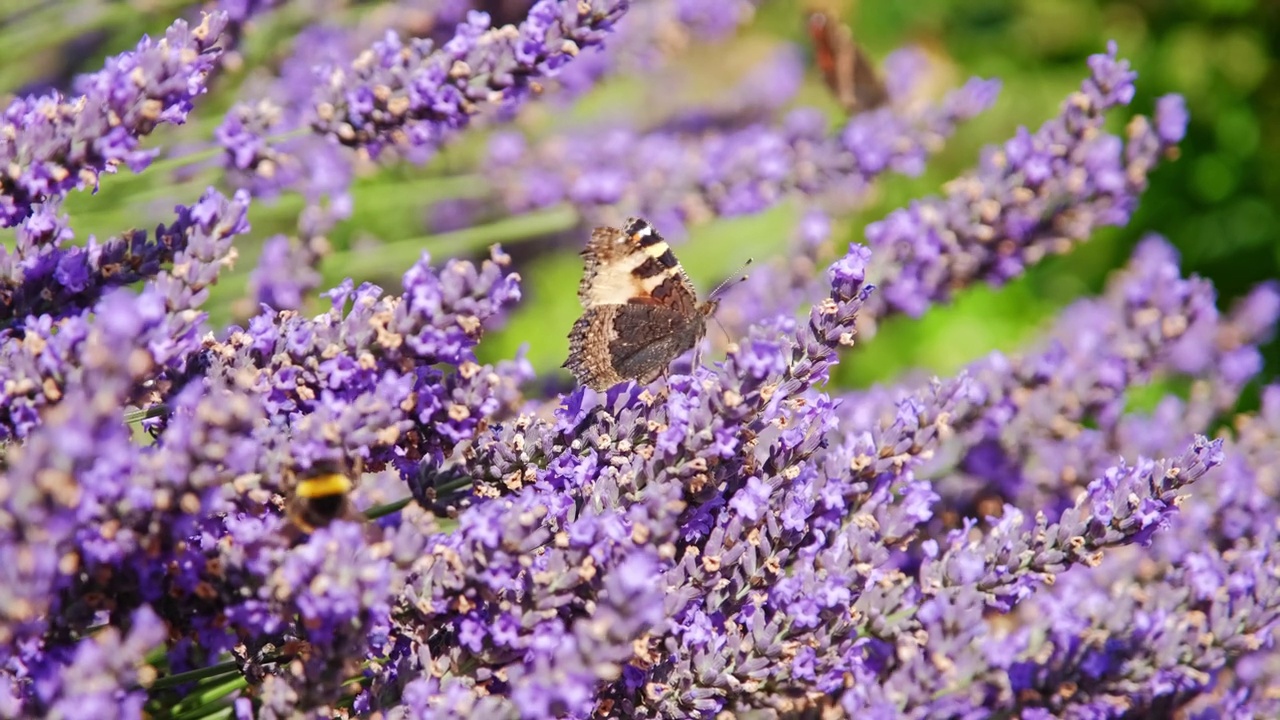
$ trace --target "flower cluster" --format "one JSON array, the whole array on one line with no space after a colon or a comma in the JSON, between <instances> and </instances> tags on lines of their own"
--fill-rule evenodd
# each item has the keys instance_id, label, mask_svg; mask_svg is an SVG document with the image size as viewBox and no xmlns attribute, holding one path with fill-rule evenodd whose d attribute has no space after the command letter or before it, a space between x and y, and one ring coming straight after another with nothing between
<instances>
[{"instance_id":1,"label":"flower cluster","mask_svg":"<svg viewBox=\"0 0 1280 720\"><path fill-rule=\"evenodd\" d=\"M135 50L111 58L101 71L76 79L74 97L65 97L59 93L17 99L5 109L0 126L0 165L6 170L0 176L0 227L11 227L30 216L39 203L58 198L77 187L98 187L98 176L123 164L136 172L146 167L156 153L139 149L141 140L162 123L183 123L197 99L206 89L203 78L213 69L221 50L217 44L227 20L225 12L205 14L201 23L193 28L186 21L177 20L159 41L144 37Z\"/></svg>"},{"instance_id":2,"label":"flower cluster","mask_svg":"<svg viewBox=\"0 0 1280 720\"><path fill-rule=\"evenodd\" d=\"M627 214L641 214L676 236L687 225L712 218L758 213L794 193L819 196L839 191L845 204L851 204L877 176L889 172L918 174L932 150L936 150L961 122L985 110L994 101L999 83L975 78L935 104L921 109L882 110L858 115L834 133L827 131L825 118L814 108L795 109L779 122L723 128L676 123L650 132L620 127L555 135L532 148L517 134L501 134L491 142L487 173L511 211L518 212L568 201L594 220L617 222ZM761 82L752 77L747 84L758 92Z\"/></svg>"},{"instance_id":3,"label":"flower cluster","mask_svg":"<svg viewBox=\"0 0 1280 720\"><path fill-rule=\"evenodd\" d=\"M1032 134L1023 127L1001 147L986 149L979 169L951 182L947 197L918 200L868 227L867 240L878 252L883 288L878 315L896 311L918 316L933 303L946 301L955 288L980 280L998 284L1011 279L1049 253L1065 253L1102 226L1125 224L1147 182L1148 173L1183 137L1188 116L1180 96L1168 96L1158 100L1154 121L1138 115L1128 124L1126 142L1102 130L1107 111L1132 101L1136 75L1124 60L1117 60L1114 42L1105 54L1091 58L1091 76L1064 102L1061 114Z\"/></svg>"},{"instance_id":4,"label":"flower cluster","mask_svg":"<svg viewBox=\"0 0 1280 720\"><path fill-rule=\"evenodd\" d=\"M752 19L753 2L536 1L510 26L455 4L433 8L421 38L361 31L316 25L303 30L273 79L260 102L237 105L212 134L227 154L230 198L211 188L158 227L78 242L61 195L125 161L140 172L154 152L140 144L159 122L181 122L204 93L221 45L253 37L251 18L279 3L223 2L194 29L181 22L78 82L79 97L16 98L0 128L0 224L13 230L0 258L0 714L7 716L661 718L710 717L1002 717L1275 716L1280 610L1280 384L1262 385L1259 410L1236 414L1280 315L1280 286L1265 283L1221 310L1212 283L1182 271L1177 253L1160 236L1146 236L1100 295L1071 303L1037 344L977 359L955 374L854 390L833 383L833 368L889 314L918 315L978 283L998 284L1130 217L1158 161L1173 156L1188 119L1180 98L1167 96L1117 138L1104 127L1133 100L1135 76L1114 45L1089 59L1085 82L1037 132L1021 129L935 198L915 201L868 226L867 243L831 248L832 216L857 204L885 172L916 174L957 127L992 103L997 83L974 79L934 103L907 103L911 56L899 53L888 105L827 126L818 109L792 107L798 72L794 47L708 108L672 110L649 125L561 126L542 138L502 129L488 138L484 203L513 213L567 203L584 219L643 212L675 240L689 224L756 213L790 198L806 205L784 255L725 292L720 317L731 338L720 359L681 361L654 383L555 392L521 350L506 358L481 345L525 299L522 255L502 250L439 262L416 247L394 290L349 278L320 294L328 308L309 314L328 231L358 203L351 178L420 160L468 130L481 111L504 123L543 102L576 103L607 73L655 67L690 37L724 38ZM236 326L211 323L211 287L228 279L248 239L264 241L249 287L256 310ZM262 198L302 194L301 237L257 237L249 213ZM408 4L385 17L389 30L410 28Z\"/></svg>"},{"instance_id":5,"label":"flower cluster","mask_svg":"<svg viewBox=\"0 0 1280 720\"><path fill-rule=\"evenodd\" d=\"M488 14L473 12L458 26L452 38L438 47L428 39L414 39L406 43L394 32L350 58L343 50L343 37L314 37L301 44L302 59L291 82L286 84L290 126L279 126L286 115L278 103L265 101L253 107L242 106L230 115L218 132L220 143L227 149L233 167L271 175L280 163L264 134L304 125L331 142L361 150L375 157L391 147L411 157L425 158L486 108L510 115L541 88L537 78L553 75L573 57L600 44L628 3L615 0L569 3L542 0L530 8L527 19L518 26L491 27Z\"/></svg>"}]
</instances>

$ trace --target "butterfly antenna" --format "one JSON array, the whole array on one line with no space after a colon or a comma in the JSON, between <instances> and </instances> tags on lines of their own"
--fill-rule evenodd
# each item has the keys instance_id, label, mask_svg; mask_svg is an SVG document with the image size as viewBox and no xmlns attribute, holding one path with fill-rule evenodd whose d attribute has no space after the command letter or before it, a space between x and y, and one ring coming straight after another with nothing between
<instances>
[{"instance_id":1,"label":"butterfly antenna","mask_svg":"<svg viewBox=\"0 0 1280 720\"><path fill-rule=\"evenodd\" d=\"M750 277L743 272L754 260L749 257L730 277L721 283L712 291L708 297L709 301L715 300L718 295L728 287L746 280ZM712 318L725 337L726 343L731 343L732 339L723 326L713 314Z\"/></svg>"},{"instance_id":2,"label":"butterfly antenna","mask_svg":"<svg viewBox=\"0 0 1280 720\"><path fill-rule=\"evenodd\" d=\"M747 280L750 276L742 272L753 262L753 258L748 258L730 277L721 283L712 291L708 297L709 300L714 299L728 286Z\"/></svg>"}]
</instances>

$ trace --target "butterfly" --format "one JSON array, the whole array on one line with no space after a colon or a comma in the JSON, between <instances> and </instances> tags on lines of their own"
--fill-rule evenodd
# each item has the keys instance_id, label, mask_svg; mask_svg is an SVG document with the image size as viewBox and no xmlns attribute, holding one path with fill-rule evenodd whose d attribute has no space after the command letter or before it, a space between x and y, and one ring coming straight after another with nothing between
<instances>
[{"instance_id":1,"label":"butterfly","mask_svg":"<svg viewBox=\"0 0 1280 720\"><path fill-rule=\"evenodd\" d=\"M808 30L816 52L816 61L826 83L846 111L851 114L872 110L886 103L888 99L888 94L872 63L854 39L851 28L825 12L818 10L808 14Z\"/></svg>"},{"instance_id":2,"label":"butterfly","mask_svg":"<svg viewBox=\"0 0 1280 720\"><path fill-rule=\"evenodd\" d=\"M672 360L696 345L705 334L706 320L717 308L718 300L698 301L696 290L663 237L646 220L630 217L622 227L596 227L584 251L585 267L578 294L585 313L575 322L569 335L570 347L568 359L561 365L571 371L579 383L599 391L630 379L647 384L665 372Z\"/></svg>"}]
</instances>

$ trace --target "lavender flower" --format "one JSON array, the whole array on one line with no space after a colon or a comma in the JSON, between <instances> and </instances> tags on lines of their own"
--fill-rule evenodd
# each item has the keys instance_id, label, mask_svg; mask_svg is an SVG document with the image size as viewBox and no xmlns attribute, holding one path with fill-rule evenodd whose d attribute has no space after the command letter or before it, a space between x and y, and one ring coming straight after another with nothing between
<instances>
[{"instance_id":1,"label":"lavender flower","mask_svg":"<svg viewBox=\"0 0 1280 720\"><path fill-rule=\"evenodd\" d=\"M785 109L798 78L793 54L773 60L756 87L735 89L691 111L662 110L647 130L557 131L544 141L497 135L485 173L510 209L569 202L586 217L642 210L668 234L704 218L757 212L795 193L807 210L786 255L732 290L721 317L734 340L707 362L681 362L657 382L547 395L526 359L481 344L525 298L520 275L538 248L434 264L424 252L389 290L350 277L323 293L328 309L304 315L328 234L362 197L350 182L388 150L421 161L487 111L500 122L559 78L562 103L597 73L660 61L672 51L657 39L723 39L749 20L753 3L653 2L624 17L627 3L537 1L521 24L498 28L460 3L399 6L350 26L306 29L267 89L220 76L241 102L216 131L237 169L222 179L246 186L230 200L211 190L156 230L72 244L80 219L59 202L72 183L2 185L16 241L0 253L0 620L0 713L11 714L458 717L1080 717L1271 712L1280 665L1279 475L1280 385L1264 386L1259 410L1222 422L1263 367L1260 350L1280 315L1280 291L1266 283L1220 313L1211 283L1183 273L1171 247L1148 237L1102 295L1069 306L1039 344L982 358L955 375L850 392L832 382L832 368L887 313L917 313L973 282L998 283L1105 224L1125 224L1157 160L1173 153L1187 119L1178 98L1159 99L1153 120L1134 119L1124 142L1103 132L1104 115L1132 100L1134 75L1113 50L1090 59L1089 77L1055 120L1013 139L937 200L918 202L870 228L870 247L828 248L834 216L887 170L915 174L954 125L990 104L995 84L976 80L940 103L912 109L896 80L890 107L854 117L831 134L813 111ZM80 112L106 93L120 100L105 127L24 115L9 124L15 148L46 131L61 137L49 158L15 159L10 181L92 146L71 176L138 159L148 106L167 121L184 117L214 64L213 25L230 22L232 43L256 31L246 20L276 3L226 2L222 18L115 60L84 84ZM296 193L306 202L297 238L270 237L250 282L258 309L242 326L208 328L203 306L248 233L249 197ZM334 518L299 524L287 508L334 472L354 488ZM1152 406L1131 403L1138 391L1165 394ZM446 41L397 39L406 30Z\"/></svg>"},{"instance_id":2,"label":"lavender flower","mask_svg":"<svg viewBox=\"0 0 1280 720\"><path fill-rule=\"evenodd\" d=\"M1195 445L1176 463L1159 464L1143 459L1136 467L1116 466L1092 481L1076 502L1051 526L1043 514L1037 514L1034 528L1027 533L1022 513L1010 506L982 542L974 543L967 539L968 528L951 534L951 546L936 563L927 561L920 572L926 586L973 585L989 595L994 605L1006 613L1014 602L1030 594L1024 583L1040 578L1045 579L1077 562L1097 563L1096 555L1106 547L1127 542L1147 543L1158 528L1166 524L1180 498L1179 490L1222 462L1221 441L1211 442L1199 437ZM975 578L974 571L986 565L985 574Z\"/></svg>"},{"instance_id":3,"label":"lavender flower","mask_svg":"<svg viewBox=\"0 0 1280 720\"><path fill-rule=\"evenodd\" d=\"M155 669L145 662L145 655L165 638L164 625L152 611L142 610L132 616L127 635L114 626L81 641L76 647L69 663L60 673L55 682L49 682L52 678L35 678L38 701L24 709L32 713L47 713L46 717L71 717L86 713L101 716L141 714L145 696L138 685L155 680Z\"/></svg>"},{"instance_id":4,"label":"lavender flower","mask_svg":"<svg viewBox=\"0 0 1280 720\"><path fill-rule=\"evenodd\" d=\"M41 424L7 454L6 491L2 511L6 520L1 543L12 582L5 585L3 656L7 662L52 624L91 620L95 603L74 593L60 599L60 593L74 586L82 564L113 548L89 541L104 530L95 523L104 507L114 505L130 495L126 480L137 463L138 448L129 442L129 431L120 421L120 411L140 382L166 361L165 350L183 351L174 341L164 302L151 293L136 297L120 289L103 298L96 309L101 320L90 325L66 324L56 338L66 344L67 377L57 404L44 413ZM52 657L26 659L27 666L57 662ZM70 618L55 611L66 610Z\"/></svg>"},{"instance_id":5,"label":"lavender flower","mask_svg":"<svg viewBox=\"0 0 1280 720\"><path fill-rule=\"evenodd\" d=\"M414 40L406 46L393 34L363 52L352 63L328 66L310 101L310 124L314 131L344 145L361 148L375 157L391 146L412 154L433 150L469 123L470 117L485 105L510 113L535 92L537 77L551 74L585 48L599 44L626 7L626 2L564 3L543 0L530 9L528 19L516 30L490 29L487 15L473 12L449 42L438 48L428 41ZM255 133L242 117L222 135L235 157L235 167L256 168L264 155L242 151Z\"/></svg>"},{"instance_id":6,"label":"lavender flower","mask_svg":"<svg viewBox=\"0 0 1280 720\"><path fill-rule=\"evenodd\" d=\"M999 84L975 79L933 106L916 113L898 115L889 109L859 115L837 134L828 136L822 116L814 110L795 110L777 127L761 124L734 130L691 135L665 130L642 134L632 130L613 129L590 136L556 137L530 149L518 136L500 135L491 145L488 176L502 190L507 207L516 213L568 200L594 221L615 222L619 213L644 215L670 235L677 235L684 226L719 216L732 216L760 212L790 193L822 194L837 190L859 192L882 172L918 173L927 155L963 121L983 111L994 99Z\"/></svg>"},{"instance_id":7,"label":"lavender flower","mask_svg":"<svg viewBox=\"0 0 1280 720\"><path fill-rule=\"evenodd\" d=\"M242 103L233 108L215 132L216 139L227 151L227 174L237 185L249 189L256 198L271 199L287 188L301 192L307 201L310 212L304 211L300 226L306 235L323 233L335 222L349 216L351 204L349 187L354 174L354 157L331 139L310 134L269 143L265 136L270 132L288 134L306 127L312 108L312 95L319 67L347 65L353 60L358 49L351 34L334 27L319 25L304 29L295 39L294 52L281 63L278 78L261 86L255 83L245 91L251 96L258 96L256 103Z\"/></svg>"},{"instance_id":8,"label":"lavender flower","mask_svg":"<svg viewBox=\"0 0 1280 720\"><path fill-rule=\"evenodd\" d=\"M301 191L308 202L300 217L300 245L314 251L318 239L351 213L350 186L361 158L380 158L389 147L415 162L424 162L487 107L509 118L524 102L542 92L542 83L583 51L599 45L629 4L622 2L568 4L546 0L531 7L524 24L492 28L487 13L470 12L451 38L438 46L428 38L412 39L405 47L396 31L380 32L377 42L365 41L368 34L318 24L300 34L276 81L252 91L260 100L235 106L214 134L226 152L227 173L239 185L251 189L255 196L271 197L285 190ZM448 8L434 8L446 22L453 11ZM312 267L320 260L320 253L309 253Z\"/></svg>"},{"instance_id":9,"label":"lavender flower","mask_svg":"<svg viewBox=\"0 0 1280 720\"><path fill-rule=\"evenodd\" d=\"M61 400L66 375L74 373L81 344L91 327L86 311L93 307L98 314L104 291L148 277L155 282L142 301L145 316L168 313L158 320L166 329L150 339L150 355L159 368L180 372L197 342L203 316L196 311L207 295L207 288L234 259L233 237L248 231L246 219L248 196L241 194L231 201L210 190L192 207L177 206L177 220L169 226L159 225L150 240L146 232L136 231L99 245L92 240L84 247L63 247L60 240L43 244L30 241L33 227L47 221L43 214L33 216L25 225L14 257L5 254L7 280L3 305L13 311L9 321L21 321L21 327L6 329L0 339L3 389L0 404L0 437L24 437L38 421L36 415L41 407ZM142 388L122 401L139 403L146 394Z\"/></svg>"},{"instance_id":10,"label":"lavender flower","mask_svg":"<svg viewBox=\"0 0 1280 720\"><path fill-rule=\"evenodd\" d=\"M137 173L148 165L156 152L139 150L140 138L151 133L159 123L183 123L196 98L206 90L202 78L213 68L220 51L215 45L228 19L224 12L205 14L200 24L193 29L184 21L176 21L159 42L144 37L135 50L110 59L103 70L76 80L77 97L67 99L58 94L16 99L5 111L0 129L0 161L6 169L0 180L0 227L11 227L33 214L35 204L60 197L73 188L91 185L96 191L100 173L113 172L122 162Z\"/></svg>"},{"instance_id":11,"label":"lavender flower","mask_svg":"<svg viewBox=\"0 0 1280 720\"><path fill-rule=\"evenodd\" d=\"M774 118L793 100L800 88L805 68L801 54L795 47L783 45L746 72L745 76L720 96L707 98L702 105L694 109L676 109L653 130L670 133L698 135L720 129L742 128L767 122ZM582 63L574 63L570 69L581 67Z\"/></svg>"},{"instance_id":12,"label":"lavender flower","mask_svg":"<svg viewBox=\"0 0 1280 720\"><path fill-rule=\"evenodd\" d=\"M209 190L195 205L175 207L177 218L171 225L159 225L153 235L136 229L100 244L91 237L84 246L65 246L71 235L64 216L58 218L50 208L42 208L18 226L14 255L0 247L0 270L5 280L0 292L0 321L11 326L29 316L46 316L55 321L84 312L108 289L125 286L155 276L166 266L194 292L200 292L215 279L220 265L229 265L236 258L228 239L246 231L247 194L239 194L232 202ZM191 307L200 304L193 298Z\"/></svg>"},{"instance_id":13,"label":"lavender flower","mask_svg":"<svg viewBox=\"0 0 1280 720\"><path fill-rule=\"evenodd\" d=\"M1141 584L1121 578L1104 588L1083 575L1068 574L1060 592L1045 596L1032 612L1055 619L1048 638L1036 639L1020 630L1000 644L1001 665L983 677L976 691L1000 694L1024 708L1042 707L1053 713L1077 717L1100 712L1113 713L1122 708L1139 712L1156 712L1159 708L1186 704L1213 686L1213 675L1227 665L1256 654L1276 622L1275 574L1266 561L1275 550L1274 534L1248 540L1224 554L1212 551L1186 557L1190 570L1184 571L1177 566L1159 570L1159 578ZM1209 593L1197 593L1198 576L1212 575L1223 583ZM1233 693L1241 701L1249 697L1249 677Z\"/></svg>"},{"instance_id":14,"label":"lavender flower","mask_svg":"<svg viewBox=\"0 0 1280 720\"><path fill-rule=\"evenodd\" d=\"M667 59L694 42L714 42L722 39L753 18L756 0L709 0L705 2L690 2L686 0L649 0L635 5L618 23L615 38L596 51L587 53L557 74L555 81L559 91L554 98L562 102L572 101L610 75L658 71Z\"/></svg>"},{"instance_id":15,"label":"lavender flower","mask_svg":"<svg viewBox=\"0 0 1280 720\"><path fill-rule=\"evenodd\" d=\"M1073 493L1112 464L1124 448L1152 454L1176 454L1191 435L1207 431L1214 416L1238 397L1240 377L1204 388L1205 407L1193 416L1184 416L1183 434L1160 433L1164 441L1157 445L1122 442L1120 427L1133 420L1123 414L1129 388L1175 372L1204 376L1211 367L1228 367L1226 359L1256 355L1254 344L1266 335L1257 325L1242 335L1246 315L1239 328L1219 320L1210 286L1199 278L1180 279L1176 258L1164 241L1149 237L1138 249L1127 271L1118 275L1102 299L1081 301L1067 308L1043 350L1012 358L998 352L968 367L963 377L976 401L963 410L947 409L949 432L957 436L923 472L940 477L937 488L951 501L967 503L962 513L997 514L1004 502L1040 509L1052 519L1073 503ZM875 391L848 396L845 407L846 427L854 428L878 420L883 423L901 413L902 392ZM1266 306L1270 292L1263 287L1252 304ZM1276 311L1261 309L1263 322Z\"/></svg>"},{"instance_id":16,"label":"lavender flower","mask_svg":"<svg viewBox=\"0 0 1280 720\"><path fill-rule=\"evenodd\" d=\"M217 10L226 14L225 37L230 47L236 47L246 32L246 27L255 17L267 13L284 4L284 0L217 0L215 4Z\"/></svg>"},{"instance_id":17,"label":"lavender flower","mask_svg":"<svg viewBox=\"0 0 1280 720\"><path fill-rule=\"evenodd\" d=\"M189 381L169 402L169 414L153 427L156 442L147 453L134 448L105 467L86 457L67 465L69 488L61 502L78 502L86 537L46 516L45 527L65 529L37 545L54 556L73 539L94 551L38 582L27 576L15 585L33 597L52 597L51 587L70 583L77 593L111 602L121 612L128 602L184 599L221 612L251 650L260 649L283 628L308 645L308 671L297 679L312 689L298 701L308 706L331 699L355 668L349 659L369 642L371 628L387 628L393 583L367 559L355 563L366 568L347 597L333 584L353 565L331 551L336 542L362 558L365 534L359 527L337 525L292 550L284 541L282 518L272 517L270 496L288 491L287 470L355 453L371 462L388 462L387 449L409 435L425 444L440 436L452 444L513 401L501 373L466 360L486 318L519 296L499 254L478 272L469 265L452 263L439 275L422 266L406 276L406 298L378 303L379 290L367 286L355 294L351 312L341 314L352 288L334 292L335 312L308 324L287 315L270 324L272 314L226 344L204 340L205 380ZM66 388L64 403L91 402L79 395L93 388L103 424L93 440L71 445L88 454L127 435L117 416L137 379L119 372L151 373L155 363L131 363ZM52 436L68 437L68 422L85 423L85 417L70 417L39 429L13 461L11 479L34 488L36 467L60 464ZM227 627L202 617L171 616L166 619L206 650L231 649ZM429 409L413 410L435 392L451 418L467 407L471 423L455 430L430 425ZM194 531L220 543L214 561L199 547L148 556L149 548L170 548ZM416 357L427 367L441 361L461 363L456 384L442 381L439 374L395 370ZM150 347L154 336L128 323L114 323L118 339ZM102 314L145 319L117 293ZM89 482L128 467L132 489ZM74 605L54 614L73 631L93 617L68 614ZM40 607L16 600L9 605L27 623ZM125 535L106 545L95 538L101 525ZM420 544L407 550L391 545L395 557L411 559L421 555ZM98 357L94 325L80 351ZM13 513L35 523L34 507L22 505ZM263 617L294 617L298 623L260 623ZM127 348L108 353L111 359L135 357ZM252 371L256 357L271 359L271 364ZM170 658L179 667L190 660L184 652ZM45 632L35 624L23 636ZM192 342L184 351L195 356L198 347ZM51 455L30 454L43 446Z\"/></svg>"},{"instance_id":18,"label":"lavender flower","mask_svg":"<svg viewBox=\"0 0 1280 720\"><path fill-rule=\"evenodd\" d=\"M1155 126L1139 116L1127 128L1127 146L1117 137L1101 131L1107 110L1130 103L1135 75L1126 62L1117 59L1114 43L1106 53L1090 57L1091 76L1064 103L1060 116L1046 123L1034 135L1023 128L1001 148L988 148L976 173L951 181L947 197L917 201L868 226L867 237L880 260L873 274L885 287L874 313L904 312L917 317L933 302L945 302L952 291L978 280L1000 284L1020 274L1025 266L1036 263L1048 253L1063 253L1089 236L1096 227L1125 224L1146 184L1148 173L1184 134L1187 113L1175 95L1157 101Z\"/></svg>"},{"instance_id":19,"label":"lavender flower","mask_svg":"<svg viewBox=\"0 0 1280 720\"><path fill-rule=\"evenodd\" d=\"M286 236L278 235L266 240L258 266L250 277L251 292L258 304L281 310L298 310L302 308L306 296L319 287L321 280L320 274L315 268L323 254L324 247L323 238L317 237L294 244Z\"/></svg>"},{"instance_id":20,"label":"lavender flower","mask_svg":"<svg viewBox=\"0 0 1280 720\"><path fill-rule=\"evenodd\" d=\"M726 290L716 317L731 337L738 337L747 333L752 325L777 322L784 326L796 309L820 296L823 284L816 272L831 232L831 220L825 213L811 209L802 218L791 240L791 251L762 267L754 268L745 280L735 284Z\"/></svg>"}]
</instances>

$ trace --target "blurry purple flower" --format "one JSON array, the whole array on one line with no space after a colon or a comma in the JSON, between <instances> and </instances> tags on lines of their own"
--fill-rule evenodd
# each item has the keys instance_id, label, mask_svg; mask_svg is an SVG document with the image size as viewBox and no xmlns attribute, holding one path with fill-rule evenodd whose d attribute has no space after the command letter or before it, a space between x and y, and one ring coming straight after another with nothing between
<instances>
[{"instance_id":1,"label":"blurry purple flower","mask_svg":"<svg viewBox=\"0 0 1280 720\"><path fill-rule=\"evenodd\" d=\"M450 41L437 48L428 40L412 40L406 45L393 33L356 56L354 61L334 60L309 69L315 80L305 86L312 93L304 103L312 129L327 140L362 149L376 158L386 148L395 148L423 160L452 135L466 127L484 105L510 113L536 92L537 78L555 75L559 67L588 47L599 44L626 8L626 2L565 3L539 0L518 29L490 29L488 15L472 12ZM276 119L262 108L241 107L225 127L224 138L238 168L255 170L275 152L265 145L251 158L238 149L275 126Z\"/></svg>"},{"instance_id":2,"label":"blurry purple flower","mask_svg":"<svg viewBox=\"0 0 1280 720\"><path fill-rule=\"evenodd\" d=\"M572 101L610 75L658 72L666 59L694 42L714 42L721 40L752 19L758 0L646 0L636 4L618 21L614 38L607 43L591 49L559 72L555 78L558 91L554 99L562 102Z\"/></svg>"},{"instance_id":3,"label":"blurry purple flower","mask_svg":"<svg viewBox=\"0 0 1280 720\"><path fill-rule=\"evenodd\" d=\"M1156 130L1160 140L1167 145L1174 145L1183 139L1189 119L1184 100L1180 95L1166 95L1157 100L1155 114Z\"/></svg>"},{"instance_id":4,"label":"blurry purple flower","mask_svg":"<svg viewBox=\"0 0 1280 720\"><path fill-rule=\"evenodd\" d=\"M515 213L568 200L594 221L613 222L619 213L641 214L662 227L667 237L679 237L684 227L715 217L757 213L770 207L791 193L840 197L847 204L857 199L867 184L886 171L918 174L926 157L963 121L984 110L994 99L995 82L974 79L936 105L914 113L900 115L889 109L858 115L834 135L828 135L822 116L809 109L794 110L778 125L759 124L689 135L672 129L643 133L622 128L554 137L531 149L505 136L497 136L487 173L503 194L507 207Z\"/></svg>"},{"instance_id":5,"label":"blurry purple flower","mask_svg":"<svg viewBox=\"0 0 1280 720\"><path fill-rule=\"evenodd\" d=\"M108 59L104 70L79 78L74 85L79 97L65 98L58 94L15 99L4 112L0 127L0 165L20 170L0 175L0 227L11 227L31 215L36 204L59 198L71 189L88 185L97 190L99 175L124 163L137 173L147 166L157 153L139 150L140 139L163 123L183 123L196 98L205 91L203 79L214 66L221 51L216 44L228 19L224 12L204 14L201 24L191 29L185 21L176 21L159 42L145 37L136 49Z\"/></svg>"},{"instance_id":6,"label":"blurry purple flower","mask_svg":"<svg viewBox=\"0 0 1280 720\"><path fill-rule=\"evenodd\" d=\"M250 276L251 293L258 305L265 305L276 310L296 310L302 308L306 296L319 286L322 278L316 267L321 253L312 248L312 244L322 244L322 238L313 238L307 243L292 243L288 237L277 235L265 241L258 264Z\"/></svg>"}]
</instances>

